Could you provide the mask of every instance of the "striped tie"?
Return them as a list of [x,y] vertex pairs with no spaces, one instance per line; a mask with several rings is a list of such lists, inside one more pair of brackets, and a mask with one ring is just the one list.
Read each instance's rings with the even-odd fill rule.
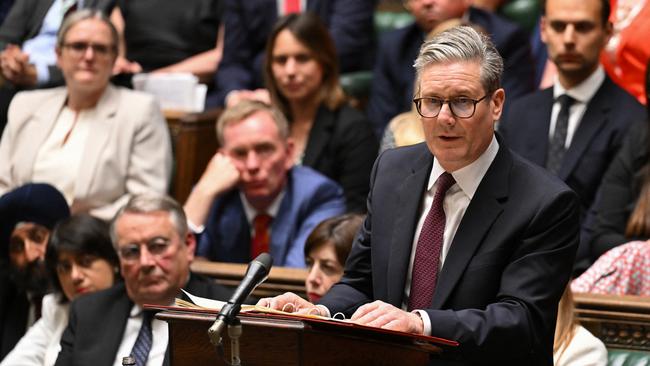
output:
[[132,349],[131,354],[134,358],[136,362],[136,366],[145,366],[147,361],[148,356],[152,346],[152,333],[151,324],[153,316],[152,312],[143,312],[143,318],[142,325],[139,332],[135,343]]

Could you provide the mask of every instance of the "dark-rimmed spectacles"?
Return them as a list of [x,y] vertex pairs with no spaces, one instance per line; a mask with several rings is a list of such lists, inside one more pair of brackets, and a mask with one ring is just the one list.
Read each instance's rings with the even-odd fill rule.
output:
[[96,56],[102,57],[106,57],[114,52],[114,47],[109,45],[92,43],[84,42],[71,42],[63,44],[63,47],[69,50],[71,54],[77,57],[82,56],[86,52],[88,48],[91,48],[93,52]]
[[444,99],[432,97],[422,97],[413,99],[413,101],[419,114],[423,117],[429,118],[433,118],[438,116],[444,104],[448,104],[451,112],[456,118],[471,118],[474,114],[476,109],[476,105],[488,97],[489,93],[478,99],[474,99],[466,97],[460,97],[449,99]]
[[151,255],[157,257],[165,255],[171,243],[169,239],[158,237],[160,238],[155,238],[141,245],[137,244],[128,244],[118,247],[118,253],[121,259],[127,261],[136,261],[140,260],[141,254],[141,247],[146,246],[147,252]]

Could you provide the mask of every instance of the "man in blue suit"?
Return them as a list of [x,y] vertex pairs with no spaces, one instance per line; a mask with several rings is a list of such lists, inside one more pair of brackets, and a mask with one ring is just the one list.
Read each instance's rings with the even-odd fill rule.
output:
[[505,63],[503,78],[503,86],[509,98],[520,96],[533,91],[534,73],[528,37],[525,31],[514,24],[490,12],[470,6],[471,1],[463,0],[404,0],[405,5],[415,18],[415,23],[385,34],[379,42],[377,58],[373,72],[373,80],[368,107],[368,116],[374,127],[378,137],[382,136],[384,129],[391,119],[400,113],[410,110],[412,105],[413,90],[415,75],[413,68],[413,62],[418,54],[419,49],[427,34],[446,21],[459,18],[464,21],[477,26],[489,34]]
[[[513,150],[529,160],[550,170],[567,183],[580,197],[583,218],[592,203],[604,173],[622,144],[625,133],[632,123],[645,121],[646,116],[644,107],[633,97],[611,81],[599,63],[599,56],[612,34],[612,25],[609,21],[610,7],[608,0],[549,0],[544,3],[544,13],[541,23],[541,36],[547,47],[550,60],[557,66],[558,74],[553,86],[522,98],[513,102],[508,113],[497,128]],[[581,246],[576,260],[581,261],[587,257],[586,247]],[[568,102],[563,113],[562,99]]]
[[[225,100],[229,93],[237,94],[242,89],[246,93],[264,86],[262,66],[267,39],[278,19],[286,13],[285,6],[292,0],[225,0],[224,20],[225,34],[223,56],[215,77],[215,92],[210,94],[206,103],[209,106],[226,105]],[[372,65],[374,42],[373,16],[376,0],[298,0],[299,8],[293,11],[311,12],[319,16],[330,32],[335,43],[339,59],[340,68],[342,72],[370,69]]]
[[260,102],[244,101],[225,111],[217,123],[217,136],[221,149],[214,157],[185,204],[185,210],[196,232],[202,232],[196,255],[216,261],[246,263],[262,252],[268,252],[273,256],[275,266],[305,267],[303,248],[306,238],[314,227],[324,219],[343,213],[345,209],[343,193],[339,185],[319,173],[306,167],[294,166],[293,142],[289,137],[288,122],[281,112]]

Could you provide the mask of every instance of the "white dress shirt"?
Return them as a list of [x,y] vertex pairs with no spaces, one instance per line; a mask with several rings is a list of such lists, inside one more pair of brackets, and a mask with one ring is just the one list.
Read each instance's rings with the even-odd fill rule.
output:
[[[139,305],[134,305],[131,310],[117,354],[113,364],[115,366],[121,366],[123,357],[130,356],[135,343],[143,321],[142,309]],[[147,361],[146,366],[161,366],[164,360],[168,342],[168,326],[165,321],[159,320],[154,317],[152,320],[152,346]]]
[[549,130],[549,142],[554,134],[557,118],[561,107],[560,103],[557,99],[560,95],[566,94],[575,99],[569,110],[569,116],[567,134],[564,148],[568,149],[575,133],[586,111],[587,105],[605,80],[605,72],[600,65],[590,76],[581,83],[574,87],[569,89],[565,89],[556,78],[553,89],[553,97],[555,101],[553,105]]

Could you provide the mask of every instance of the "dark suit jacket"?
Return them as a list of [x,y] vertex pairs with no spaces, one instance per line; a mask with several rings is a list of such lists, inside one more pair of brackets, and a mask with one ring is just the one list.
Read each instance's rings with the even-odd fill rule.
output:
[[[568,280],[578,242],[578,203],[575,194],[559,180],[543,170],[512,153],[502,142],[497,155],[483,178],[460,223],[438,278],[438,283],[430,308],[426,310],[431,320],[432,335],[459,341],[459,352],[445,352],[444,357],[471,364],[552,365],[552,350],[557,304]],[[349,316],[362,304],[379,299],[400,308],[405,303],[404,292],[412,245],[421,203],[434,159],[424,143],[413,146],[386,151],[378,158],[372,174],[368,216],[355,240],[342,278],[320,302],[334,312],[342,312]]]
[[[241,89],[254,89],[264,86],[263,75],[263,57],[267,40],[278,18],[277,0],[225,0],[225,10],[224,15],[225,33],[223,57],[219,65],[215,78],[216,91],[210,95],[206,103],[210,106],[222,105],[229,91]],[[345,72],[371,68],[374,45],[374,36],[373,17],[376,0],[307,0],[307,10],[318,15],[328,28],[333,39],[339,56],[340,70]]]
[[[373,78],[368,108],[368,115],[378,137],[382,135],[384,129],[391,119],[400,113],[410,110],[412,106],[415,76],[413,65],[425,36],[420,28],[415,23],[405,27],[382,35],[377,51],[377,57],[373,72]],[[492,13],[477,8],[469,7],[469,21],[483,28],[490,36],[500,54],[504,59],[504,70],[502,82],[508,98],[520,96],[533,91],[534,87],[533,83],[534,71],[530,53],[529,39],[525,31],[514,24]]]
[[[28,313],[30,305],[25,292],[18,290],[10,278],[9,271],[9,264],[7,260],[0,260],[0,362],[10,352],[25,333],[27,325]],[[3,249],[8,250],[5,246]]]
[[[120,283],[109,289],[83,296],[72,302],[68,326],[62,335],[61,344],[62,348],[56,361],[56,365],[76,365],[111,366],[115,357],[120,345],[133,303],[127,295],[124,283]],[[196,275],[191,275],[190,280],[185,288],[189,292],[194,295],[225,301],[228,301],[232,291],[218,285],[212,281]]]
[[[280,204],[277,216],[273,218],[271,226],[270,251],[276,266],[304,267],[304,243],[314,227],[324,220],[345,212],[345,205],[342,190],[338,184],[309,168],[303,167],[294,167],[289,174],[284,196]],[[217,198],[210,209],[204,232],[200,236],[197,255],[216,261],[239,263],[248,263],[253,259],[250,251],[251,231],[238,190],[234,189]]]
[[648,237],[625,237],[626,226],[639,198],[647,172],[644,168],[649,161],[648,148],[648,127],[647,123],[638,123],[631,127],[619,152],[613,160],[603,179],[595,200],[585,219],[584,228],[581,243],[588,254],[588,261],[582,270],[592,264],[605,252],[621,244],[634,240],[648,240]]
[[[45,17],[55,0],[21,0],[15,2],[5,20],[0,27],[0,50],[2,50],[10,43],[21,46],[26,41],[38,35],[43,23]],[[99,9],[103,11],[108,15],[112,10],[115,0],[84,0],[84,7]],[[46,86],[55,86],[63,84],[63,78],[61,73],[56,65],[49,66],[50,77],[50,81]]]
[[345,106],[333,111],[321,106],[317,113],[307,141],[302,164],[312,168],[327,176],[340,184],[344,191],[348,211],[366,212],[365,204],[369,187],[369,179],[373,164],[377,156],[378,142],[367,119],[362,113],[351,107]]
[[[603,83],[587,105],[587,109],[576,131],[558,174],[580,197],[582,219],[593,204],[596,193],[605,173],[616,153],[621,147],[625,134],[631,125],[645,120],[645,109],[637,100],[612,82],[607,76]],[[512,150],[540,166],[545,165],[549,139],[549,130],[553,100],[552,87],[526,96],[513,102],[506,116],[499,124],[499,131]],[[576,274],[587,268],[588,264],[589,249],[586,241],[586,234],[583,234],[576,259]]]

